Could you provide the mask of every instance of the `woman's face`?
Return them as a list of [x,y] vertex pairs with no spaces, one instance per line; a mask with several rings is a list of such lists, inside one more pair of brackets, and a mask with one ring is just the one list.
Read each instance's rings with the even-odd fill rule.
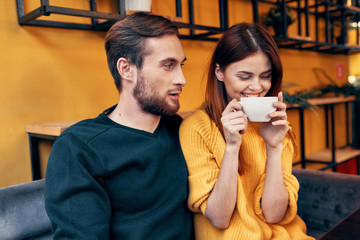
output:
[[216,66],[215,73],[219,81],[224,82],[228,97],[228,100],[236,99],[239,100],[244,97],[262,97],[266,95],[269,90],[271,86],[272,72],[271,63],[266,55],[263,52],[259,51],[242,60],[229,64],[223,72],[217,64]]

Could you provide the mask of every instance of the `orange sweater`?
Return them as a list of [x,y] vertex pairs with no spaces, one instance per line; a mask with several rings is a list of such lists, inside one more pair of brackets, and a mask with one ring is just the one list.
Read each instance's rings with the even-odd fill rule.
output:
[[205,216],[206,205],[209,195],[213,188],[219,174],[222,160],[224,153],[226,144],[219,130],[214,123],[203,110],[198,110],[191,116],[184,120],[180,128],[180,140],[184,155],[188,166],[190,191],[188,201],[189,207],[195,214],[195,232],[197,240],[222,240],[243,239],[247,240],[272,239],[284,239],[295,240],[314,239],[306,235],[306,227],[304,223],[297,214],[297,204],[299,184],[297,180],[292,174],[293,144],[287,135],[283,141],[283,169],[284,181],[289,194],[289,207],[282,221],[276,224],[271,224],[267,223],[262,213],[260,202],[264,185],[265,177],[266,155],[265,143],[259,133],[259,123],[250,123],[246,132],[242,137],[241,153],[247,167],[244,174],[237,177],[237,201],[233,215],[228,228],[224,230],[215,229]]

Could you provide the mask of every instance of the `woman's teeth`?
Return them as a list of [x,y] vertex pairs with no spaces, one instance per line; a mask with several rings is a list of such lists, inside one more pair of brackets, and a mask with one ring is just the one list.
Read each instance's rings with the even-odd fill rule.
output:
[[250,95],[246,94],[243,93],[244,96],[247,97],[257,97],[260,95],[258,94],[254,94]]

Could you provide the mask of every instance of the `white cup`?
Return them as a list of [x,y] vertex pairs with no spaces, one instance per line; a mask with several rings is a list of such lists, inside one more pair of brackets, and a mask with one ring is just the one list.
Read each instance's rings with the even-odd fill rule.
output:
[[126,0],[125,3],[125,10],[138,11],[152,12],[151,11],[151,0]]
[[276,111],[276,109],[273,105],[274,103],[278,101],[278,97],[245,97],[241,98],[239,103],[240,103],[244,112],[247,116],[249,121],[254,122],[266,122],[270,121],[270,117],[269,114]]

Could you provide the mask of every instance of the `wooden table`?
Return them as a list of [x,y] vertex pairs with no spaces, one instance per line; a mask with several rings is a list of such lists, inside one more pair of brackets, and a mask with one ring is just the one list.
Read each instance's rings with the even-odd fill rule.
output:
[[49,123],[37,124],[26,124],[26,132],[28,133],[29,139],[30,155],[31,159],[32,179],[35,180],[40,179],[41,177],[40,159],[39,152],[39,140],[44,139],[50,140],[54,140],[66,129],[70,126],[77,122],[74,121],[70,122]]
[[360,238],[360,208],[355,211],[349,216],[345,219],[336,225],[326,233],[319,237],[318,240],[359,240]]

